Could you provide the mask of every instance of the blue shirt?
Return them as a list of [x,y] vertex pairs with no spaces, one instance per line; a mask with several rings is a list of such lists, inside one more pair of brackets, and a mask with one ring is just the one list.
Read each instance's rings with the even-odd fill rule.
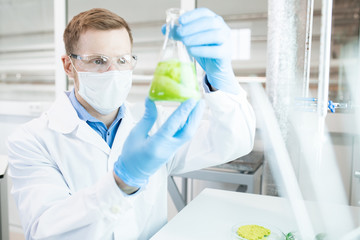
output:
[[124,105],[121,106],[119,110],[116,118],[108,129],[107,128],[105,124],[88,113],[85,109],[78,101],[75,96],[74,89],[70,92],[69,98],[78,115],[81,120],[83,120],[93,129],[106,141],[110,148],[111,148],[118,128],[124,115],[125,107]]

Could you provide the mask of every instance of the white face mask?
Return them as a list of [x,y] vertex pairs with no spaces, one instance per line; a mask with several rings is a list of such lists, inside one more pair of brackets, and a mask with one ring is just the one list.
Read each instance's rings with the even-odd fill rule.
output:
[[99,113],[105,115],[110,113],[119,108],[124,102],[127,97],[131,87],[132,83],[132,70],[126,70],[124,71],[110,71],[102,73],[86,72],[78,72],[79,86],[79,95]]

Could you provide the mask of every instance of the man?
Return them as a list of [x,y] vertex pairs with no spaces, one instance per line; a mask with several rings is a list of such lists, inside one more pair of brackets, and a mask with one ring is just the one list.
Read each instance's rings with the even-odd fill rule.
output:
[[[229,39],[229,29],[222,18],[207,9],[197,9],[181,15],[177,36],[186,45],[189,52],[200,64],[206,73],[204,80],[205,93],[202,101],[189,100],[180,105],[163,124],[161,120],[162,113],[158,114],[154,103],[146,98],[144,116],[139,120],[134,113],[139,110],[124,102],[131,86],[131,73],[136,61],[132,53],[132,35],[127,23],[120,17],[106,9],[92,9],[75,16],[68,25],[64,33],[66,53],[62,58],[64,69],[67,75],[74,80],[74,89],[61,95],[51,108],[40,117],[24,125],[9,138],[8,144],[10,165],[9,174],[13,182],[12,192],[19,210],[26,239],[150,239],[167,221],[167,176],[172,173],[181,173],[227,162],[247,153],[252,149],[255,125],[253,111],[246,99],[246,94],[236,82],[231,66]],[[209,120],[201,120],[205,104],[209,109]]]

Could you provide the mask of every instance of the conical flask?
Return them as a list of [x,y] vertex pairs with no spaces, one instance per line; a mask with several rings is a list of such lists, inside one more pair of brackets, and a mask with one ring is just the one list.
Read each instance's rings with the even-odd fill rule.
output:
[[158,63],[154,74],[149,93],[149,98],[154,101],[169,101],[182,102],[190,98],[199,99],[201,96],[198,83],[194,60],[189,55],[183,43],[175,39],[174,38],[175,31],[178,26],[178,19],[182,12],[180,9],[174,8],[166,10],[166,30],[164,43],[160,53],[160,60]]

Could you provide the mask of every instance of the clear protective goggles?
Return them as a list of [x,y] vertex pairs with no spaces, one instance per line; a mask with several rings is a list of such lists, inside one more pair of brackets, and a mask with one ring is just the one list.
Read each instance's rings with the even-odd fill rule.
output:
[[114,57],[110,57],[103,55],[83,55],[69,54],[69,58],[77,59],[77,65],[81,71],[92,72],[98,72],[100,73],[108,71],[108,70],[112,64],[116,69],[121,71],[124,70],[133,70],[136,65],[137,60],[137,56],[128,54],[120,56]]

